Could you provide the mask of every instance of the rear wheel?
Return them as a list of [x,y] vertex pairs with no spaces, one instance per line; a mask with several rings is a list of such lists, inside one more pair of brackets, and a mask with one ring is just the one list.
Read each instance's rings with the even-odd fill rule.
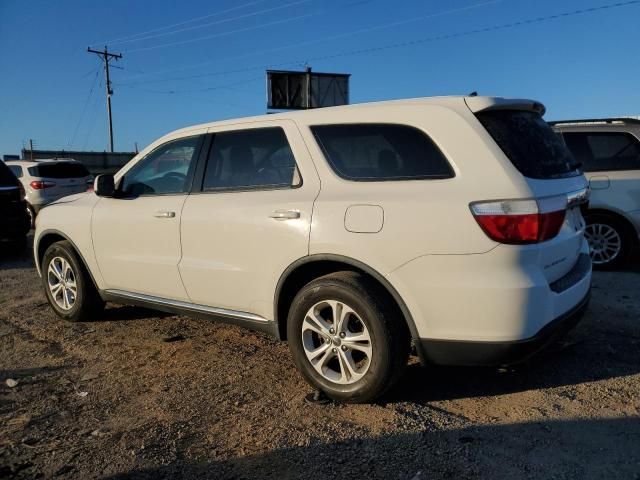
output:
[[380,396],[397,381],[406,365],[409,351],[409,339],[401,319],[396,317],[395,311],[386,291],[369,278],[354,272],[340,272],[319,278],[306,285],[296,296],[292,304],[288,320],[288,336],[290,348],[296,365],[309,383],[335,400],[356,403],[371,402]]
[[586,217],[585,237],[589,244],[591,257],[594,267],[602,269],[616,268],[621,266],[628,256],[632,248],[632,237],[627,226],[617,218],[610,215],[597,213],[598,214],[588,214]]
[[68,321],[84,321],[91,320],[103,310],[104,304],[89,274],[69,241],[61,241],[53,244],[47,248],[41,264],[43,284],[48,301],[58,316]]

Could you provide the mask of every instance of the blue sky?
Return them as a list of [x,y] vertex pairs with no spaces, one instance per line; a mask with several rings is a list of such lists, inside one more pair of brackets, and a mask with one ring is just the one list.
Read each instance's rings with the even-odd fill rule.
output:
[[[32,137],[39,148],[106,150],[108,141],[103,75],[98,57],[86,52],[87,46],[105,46],[125,56],[112,71],[115,148],[120,151],[132,150],[136,141],[140,148],[170,130],[202,122],[266,112],[264,69],[268,65],[296,69],[308,62],[314,70],[351,73],[351,99],[353,103],[396,98],[470,93],[535,98],[547,104],[547,119],[591,117],[640,114],[640,58],[636,52],[640,39],[640,3],[472,34],[451,37],[456,34],[625,1],[621,0],[452,0],[445,2],[422,0],[212,0],[173,1],[0,0],[0,154],[15,154]],[[361,52],[367,50],[415,41],[414,45]]]

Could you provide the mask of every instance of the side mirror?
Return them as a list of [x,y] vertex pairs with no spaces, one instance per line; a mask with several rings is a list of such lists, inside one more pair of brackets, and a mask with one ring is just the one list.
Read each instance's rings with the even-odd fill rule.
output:
[[114,176],[110,174],[102,174],[97,176],[94,182],[94,190],[96,194],[101,197],[113,197],[115,193],[115,187]]

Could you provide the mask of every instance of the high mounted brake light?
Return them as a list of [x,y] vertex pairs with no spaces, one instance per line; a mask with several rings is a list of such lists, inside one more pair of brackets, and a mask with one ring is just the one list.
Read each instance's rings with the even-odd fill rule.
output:
[[567,205],[567,199],[566,195],[557,196],[538,199],[518,200],[506,200],[483,202],[478,202],[471,204],[471,210],[476,220],[486,234],[492,239],[498,242],[508,244],[526,244],[539,243],[554,238],[559,232],[564,222]]

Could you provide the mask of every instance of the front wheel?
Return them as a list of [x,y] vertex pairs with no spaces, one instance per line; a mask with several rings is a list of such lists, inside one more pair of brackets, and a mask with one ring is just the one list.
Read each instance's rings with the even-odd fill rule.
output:
[[48,301],[58,316],[69,321],[85,321],[94,319],[104,307],[104,303],[100,297],[89,274],[69,241],[60,241],[49,246],[45,252],[41,264],[43,284]]
[[402,319],[397,315],[388,295],[377,283],[362,275],[354,272],[339,272],[316,279],[301,289],[292,303],[288,319],[288,340],[294,361],[308,383],[322,391],[335,400],[354,403],[364,403],[374,401],[395,383],[406,366],[409,350],[409,337]]

